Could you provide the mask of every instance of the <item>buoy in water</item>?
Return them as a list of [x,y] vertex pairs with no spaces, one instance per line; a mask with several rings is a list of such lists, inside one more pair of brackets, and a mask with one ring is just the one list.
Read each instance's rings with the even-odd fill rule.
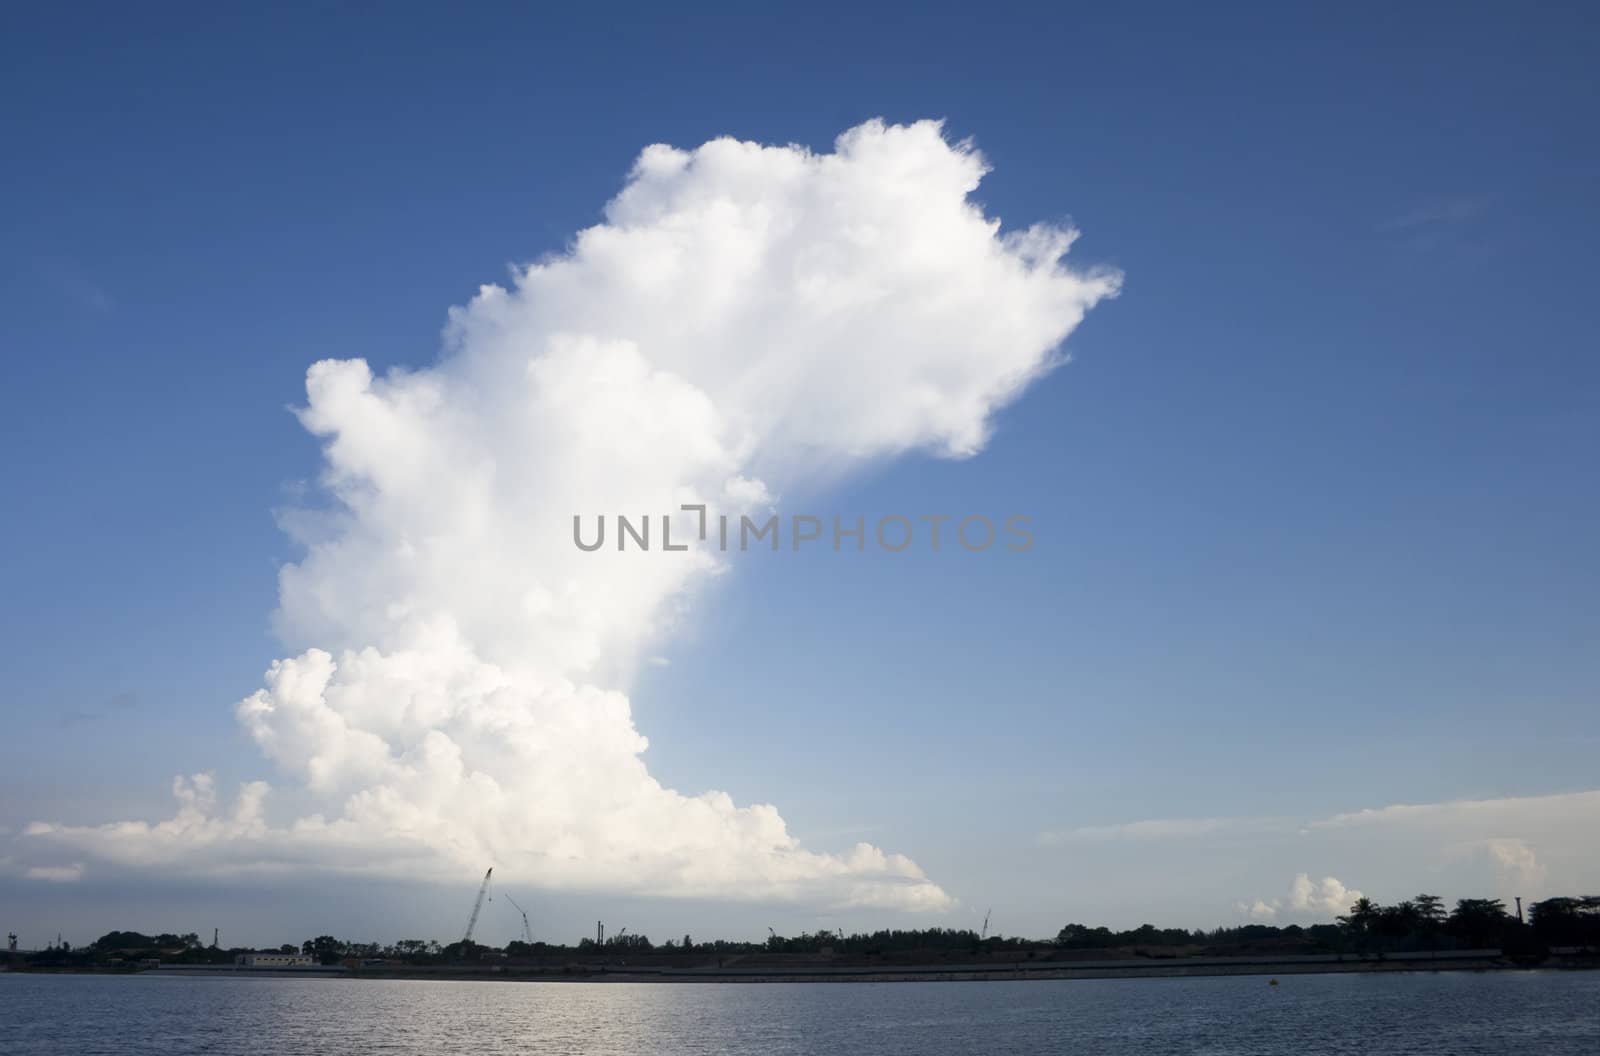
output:
[[1280,984],[1277,979],[1273,978],[1274,979],[1269,980],[1269,987],[1276,987]]

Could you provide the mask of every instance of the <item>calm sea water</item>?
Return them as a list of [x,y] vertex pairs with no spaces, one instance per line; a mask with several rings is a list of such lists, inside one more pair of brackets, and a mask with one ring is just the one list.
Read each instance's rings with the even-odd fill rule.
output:
[[0,975],[0,1051],[21,1054],[269,1053],[410,1054],[815,1054],[867,1053],[966,1056],[977,1053],[1190,1054],[1450,1054],[1600,1054],[1600,972],[1287,976],[1273,989],[1264,977],[1038,982],[836,984],[605,984]]

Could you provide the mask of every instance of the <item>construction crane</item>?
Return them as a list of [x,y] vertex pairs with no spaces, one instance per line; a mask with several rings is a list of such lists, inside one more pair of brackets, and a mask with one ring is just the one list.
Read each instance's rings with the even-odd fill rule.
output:
[[987,932],[992,911],[993,910],[986,910],[985,918],[984,919],[980,936],[980,940],[986,940]]
[[492,873],[492,866],[486,872],[476,898],[462,943],[465,948],[472,944],[472,935],[488,890]]
[[505,898],[521,916],[523,925],[523,938],[526,943],[532,946],[533,940],[528,916],[519,904],[507,893]]

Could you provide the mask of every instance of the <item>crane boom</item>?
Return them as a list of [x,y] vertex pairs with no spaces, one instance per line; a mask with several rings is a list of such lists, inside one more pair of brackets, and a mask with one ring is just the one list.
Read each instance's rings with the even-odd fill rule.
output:
[[522,908],[508,893],[504,893],[507,900],[522,917],[524,941],[531,946],[533,942],[528,916]]
[[492,873],[492,866],[486,872],[476,898],[463,940],[463,946],[471,945],[473,931],[476,925],[487,891]]

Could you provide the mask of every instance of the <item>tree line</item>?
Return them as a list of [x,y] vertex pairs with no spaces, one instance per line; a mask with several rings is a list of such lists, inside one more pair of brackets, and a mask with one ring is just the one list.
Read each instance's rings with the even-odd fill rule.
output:
[[1356,901],[1338,923],[1367,946],[1389,949],[1422,949],[1448,942],[1469,948],[1500,947],[1530,943],[1585,946],[1600,945],[1600,896],[1552,898],[1530,904],[1526,922],[1510,913],[1501,899],[1460,899],[1448,913],[1440,897],[1424,894],[1392,905],[1382,905],[1364,897]]
[[1320,952],[1374,952],[1440,949],[1474,949],[1541,944],[1548,946],[1600,946],[1600,896],[1556,897],[1530,904],[1526,922],[1512,913],[1500,899],[1462,898],[1448,911],[1441,896],[1426,893],[1386,906],[1363,896],[1333,923],[1307,926],[1254,924],[1209,930],[1160,929],[1148,924],[1124,932],[1070,923],[1056,935],[1055,946],[1066,949],[1102,949],[1175,946],[1202,947],[1217,953],[1241,947],[1280,947],[1292,941]]
[[[1463,898],[1448,910],[1439,895],[1423,894],[1388,906],[1363,897],[1333,923],[1304,926],[1256,924],[1210,929],[1159,928],[1148,923],[1126,931],[1068,923],[1050,940],[982,935],[968,928],[889,929],[850,933],[825,929],[787,937],[773,932],[762,941],[671,939],[657,946],[644,934],[619,933],[600,942],[587,937],[574,944],[514,941],[502,948],[405,938],[392,943],[354,942],[325,935],[278,947],[279,952],[307,954],[323,964],[378,961],[419,965],[457,963],[490,957],[523,958],[665,955],[832,954],[867,958],[900,955],[945,959],[966,955],[1047,955],[1066,951],[1131,950],[1137,955],[1240,954],[1255,952],[1383,953],[1396,951],[1500,948],[1509,953],[1535,953],[1550,947],[1600,947],[1600,896],[1554,897],[1530,904],[1525,922],[1497,899]],[[166,963],[223,964],[256,947],[225,949],[204,945],[197,934],[112,931],[78,950],[65,942],[20,957],[25,965],[44,967],[106,967],[158,959]]]

